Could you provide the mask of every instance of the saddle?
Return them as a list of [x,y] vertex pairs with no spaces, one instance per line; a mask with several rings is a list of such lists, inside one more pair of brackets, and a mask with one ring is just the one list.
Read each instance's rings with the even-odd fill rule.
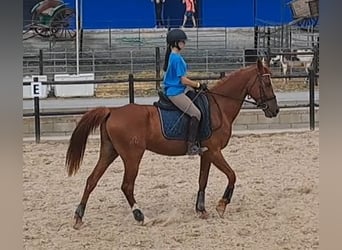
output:
[[[174,105],[169,99],[162,91],[158,91],[159,100],[153,103],[158,109],[163,134],[166,139],[181,140],[187,141],[188,126],[190,119],[189,115],[185,114]],[[199,127],[198,137],[198,141],[204,140],[210,137],[212,132],[211,127],[211,121],[209,104],[208,99],[206,94],[202,92],[188,91],[186,94],[194,103],[200,110],[202,115]]]

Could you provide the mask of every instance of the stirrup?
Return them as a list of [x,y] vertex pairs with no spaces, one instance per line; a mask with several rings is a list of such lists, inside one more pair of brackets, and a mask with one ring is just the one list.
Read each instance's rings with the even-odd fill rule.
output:
[[196,154],[202,155],[203,153],[204,152],[208,150],[208,148],[206,147],[200,147],[196,145],[194,145],[189,149],[188,150],[186,154],[189,155],[198,155]]

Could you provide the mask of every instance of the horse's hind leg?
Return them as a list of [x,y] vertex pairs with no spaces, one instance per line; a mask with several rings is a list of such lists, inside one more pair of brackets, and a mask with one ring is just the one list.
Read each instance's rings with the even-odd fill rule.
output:
[[226,207],[226,205],[230,203],[233,193],[236,180],[236,176],[235,173],[226,161],[223,156],[221,152],[219,151],[214,154],[212,158],[214,165],[226,175],[228,179],[228,184],[226,188],[222,198],[220,199],[216,209],[221,218],[222,217],[223,217]]
[[130,150],[131,151],[127,153],[129,154],[121,155],[121,156],[124,163],[124,168],[125,168],[123,180],[121,188],[132,210],[135,220],[142,223],[144,222],[144,214],[143,214],[138,206],[134,197],[134,186],[136,178],[138,173],[139,165],[143,155],[144,151],[144,149],[139,149],[135,148]]
[[90,175],[87,179],[86,185],[84,191],[81,201],[76,210],[74,218],[75,220],[74,228],[78,230],[83,223],[82,220],[90,193],[94,190],[99,180],[102,176],[108,167],[114,160],[118,155],[118,154],[114,149],[110,140],[105,130],[104,126],[101,126],[101,139],[100,154],[99,159],[94,169]]

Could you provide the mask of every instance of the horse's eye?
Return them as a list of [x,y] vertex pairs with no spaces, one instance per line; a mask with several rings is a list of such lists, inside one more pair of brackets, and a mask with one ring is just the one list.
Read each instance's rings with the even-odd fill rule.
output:
[[271,81],[267,80],[266,82],[265,80],[265,87],[271,87],[272,83],[271,85]]

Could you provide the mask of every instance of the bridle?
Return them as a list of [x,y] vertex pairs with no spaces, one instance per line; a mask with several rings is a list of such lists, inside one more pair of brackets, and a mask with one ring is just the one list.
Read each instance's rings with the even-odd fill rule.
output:
[[219,93],[213,92],[209,90],[207,92],[211,94],[220,96],[236,100],[256,105],[257,108],[262,108],[260,109],[265,110],[269,108],[267,102],[271,100],[276,99],[276,96],[274,95],[270,97],[266,97],[265,88],[264,78],[266,77],[270,78],[270,74],[267,73],[263,74],[258,73],[253,82],[248,88],[247,86],[247,92],[248,94],[259,78],[260,83],[259,87],[260,99],[255,101],[251,101],[230,96],[221,94]]
[[[265,88],[265,84],[264,79],[266,76],[269,80],[270,78],[270,74],[267,73],[263,74],[258,73],[250,89],[253,87],[257,79],[259,79],[261,84],[259,86],[260,99],[256,102],[257,107],[263,109],[261,110],[265,110],[269,108],[268,104],[266,103],[269,101],[276,99],[276,97],[277,96],[273,95],[270,97],[266,97]],[[249,90],[248,92],[250,92]]]

